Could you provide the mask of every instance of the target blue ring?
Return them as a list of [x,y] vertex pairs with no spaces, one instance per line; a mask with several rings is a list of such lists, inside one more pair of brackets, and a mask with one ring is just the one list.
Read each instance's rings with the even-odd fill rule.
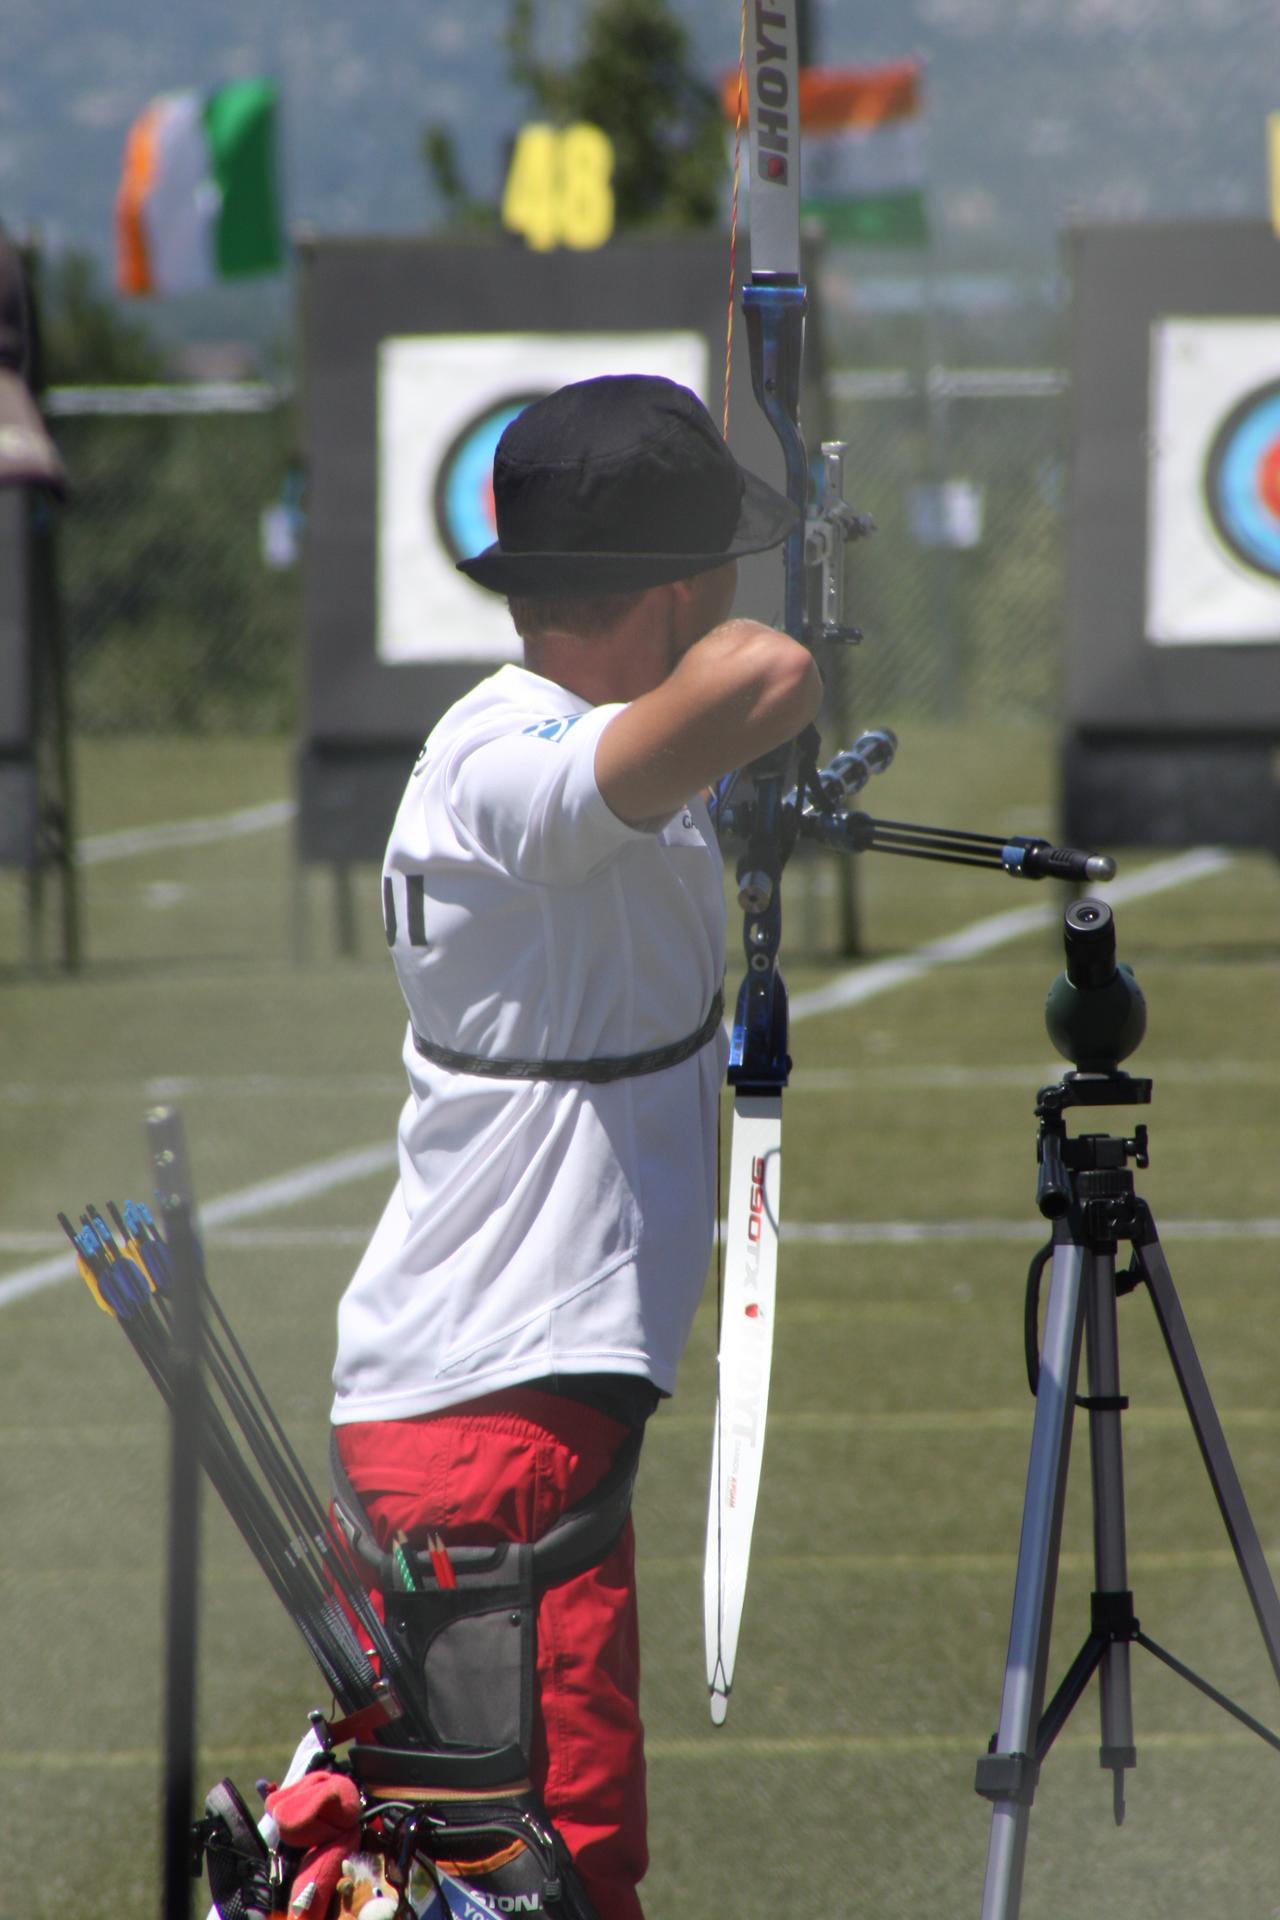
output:
[[1280,382],[1271,382],[1245,397],[1231,412],[1215,434],[1206,462],[1205,479],[1206,502],[1215,528],[1231,552],[1246,565],[1272,579],[1280,579],[1280,520],[1262,496],[1260,477],[1265,460],[1280,443]]
[[497,536],[491,513],[491,481],[494,453],[504,430],[538,394],[523,393],[492,404],[468,422],[453,440],[439,464],[433,491],[434,514],[441,539],[454,560],[473,556],[490,545]]

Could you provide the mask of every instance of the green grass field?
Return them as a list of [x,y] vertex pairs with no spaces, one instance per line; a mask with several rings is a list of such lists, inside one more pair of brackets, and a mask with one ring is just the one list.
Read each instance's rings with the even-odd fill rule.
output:
[[[1021,1354],[1024,1275],[1041,1226],[1035,1211],[1035,1089],[1060,1071],[1043,1031],[1043,995],[1061,964],[1061,890],[871,854],[855,867],[865,953],[853,964],[832,952],[831,867],[797,870],[788,878],[789,983],[798,1013],[814,989],[1015,908],[1042,907],[1044,922],[843,1009],[796,1019],[784,1138],[784,1221],[829,1230],[783,1247],[770,1436],[734,1699],[725,1729],[710,1727],[701,1665],[701,1557],[713,1383],[714,1305],[709,1292],[674,1401],[652,1424],[638,1499],[653,1864],[645,1892],[650,1920],[810,1913],[836,1920],[944,1920],[979,1913],[989,1815],[972,1775],[997,1718],[1032,1413]],[[164,1410],[121,1336],[73,1280],[14,1297],[4,1283],[61,1252],[55,1212],[150,1194],[141,1117],[158,1098],[180,1105],[203,1203],[364,1147],[388,1150],[384,1170],[335,1181],[308,1204],[249,1213],[206,1234],[211,1278],[297,1446],[322,1478],[335,1303],[385,1196],[400,1088],[401,1011],[380,928],[374,873],[360,874],[360,953],[336,956],[327,875],[308,876],[309,957],[291,959],[296,904],[287,826],[209,845],[96,860],[84,869],[88,961],[78,978],[24,971],[21,891],[0,879],[0,1332],[5,1364],[0,1723],[0,1920],[154,1913],[158,1880],[166,1445]],[[1241,854],[1187,883],[1116,905],[1120,944],[1150,1002],[1149,1035],[1133,1067],[1154,1077],[1150,1171],[1141,1175],[1265,1548],[1280,1569],[1280,1240],[1280,871],[1272,859]],[[1265,1920],[1280,1910],[1279,1757],[1143,1653],[1134,1654],[1138,1759],[1125,1827],[1114,1827],[1092,1687],[1047,1761],[1033,1815],[1023,1910],[1028,1920]],[[1142,1627],[1272,1725],[1280,1698],[1148,1305],[1141,1292],[1120,1303],[1131,1575]],[[319,1674],[213,1497],[204,1505],[199,1782],[278,1776],[321,1693]],[[1052,831],[1055,751],[1042,732],[912,727],[868,810],[974,829]],[[84,835],[230,812],[289,793],[284,745],[142,741],[85,746],[78,755]],[[1086,1634],[1092,1569],[1087,1450],[1080,1430],[1068,1502],[1051,1679],[1056,1680]],[[1159,857],[1117,849],[1126,881]]]

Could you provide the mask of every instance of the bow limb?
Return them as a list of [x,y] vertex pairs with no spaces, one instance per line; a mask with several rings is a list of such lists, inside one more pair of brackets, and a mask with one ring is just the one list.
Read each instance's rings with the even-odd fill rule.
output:
[[[729,1067],[735,1098],[704,1584],[706,1667],[712,1721],[723,1723],[733,1679],[763,1455],[771,1365],[780,1214],[782,1093],[788,1077],[786,990],[778,966],[781,870],[789,851],[783,797],[794,783],[795,743],[766,757],[751,768],[753,829],[738,869],[747,971],[738,996]],[[805,638],[804,512],[808,489],[807,458],[798,420],[806,295],[800,274],[798,43],[797,0],[757,0],[749,46],[749,150],[752,275],[743,292],[754,392],[782,447],[788,495],[797,509],[797,523],[784,545],[784,626],[798,641]]]

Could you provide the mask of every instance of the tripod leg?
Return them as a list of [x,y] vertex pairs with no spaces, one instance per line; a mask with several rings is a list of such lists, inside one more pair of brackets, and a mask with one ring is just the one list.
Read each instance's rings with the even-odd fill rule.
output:
[[1130,1677],[1130,1635],[1133,1629],[1133,1603],[1128,1584],[1121,1426],[1122,1400],[1119,1389],[1118,1333],[1114,1251],[1096,1254],[1089,1264],[1085,1311],[1094,1528],[1095,1591],[1093,1597],[1093,1635],[1104,1645],[1099,1661],[1101,1728],[1100,1765],[1113,1771],[1114,1808],[1117,1825],[1124,1815],[1124,1770],[1135,1765]]
[[1083,1320],[1084,1249],[1067,1238],[1068,1226],[1055,1225],[1055,1244],[1043,1342],[998,1731],[988,1755],[978,1762],[976,1789],[993,1803],[982,1911],[983,1920],[1017,1920],[1029,1820],[1037,1776],[1036,1743],[1045,1687]]
[[1148,1212],[1143,1233],[1134,1235],[1134,1245],[1213,1489],[1276,1675],[1280,1680],[1280,1601],[1273,1581],[1153,1222]]

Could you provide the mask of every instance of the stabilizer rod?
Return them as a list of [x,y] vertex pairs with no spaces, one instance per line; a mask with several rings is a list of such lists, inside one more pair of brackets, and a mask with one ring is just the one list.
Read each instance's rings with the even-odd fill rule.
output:
[[[1026,879],[1057,878],[1066,881],[1100,883],[1115,877],[1116,863],[1109,855],[1057,846],[1038,836],[987,834],[872,817],[845,805],[874,777],[892,766],[898,741],[891,729],[881,728],[862,733],[854,743],[777,799],[765,792],[738,802],[730,789],[716,810],[722,832],[751,844],[756,840],[767,808],[772,805],[771,826],[787,852],[797,839],[812,840],[838,851],[853,853],[880,851],[904,857],[1002,870],[1012,877]],[[749,852],[740,865],[740,876],[753,865]]]
[[799,834],[840,850],[856,853],[879,851],[906,857],[1000,869],[1015,878],[1032,879],[1051,877],[1074,881],[1103,882],[1115,877],[1115,861],[1107,855],[1056,846],[1042,838],[1016,835],[1000,836],[874,818],[862,812],[823,813],[804,810],[800,815]]

